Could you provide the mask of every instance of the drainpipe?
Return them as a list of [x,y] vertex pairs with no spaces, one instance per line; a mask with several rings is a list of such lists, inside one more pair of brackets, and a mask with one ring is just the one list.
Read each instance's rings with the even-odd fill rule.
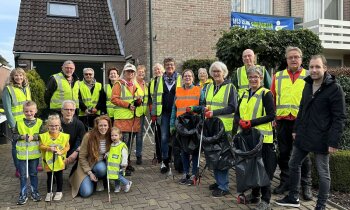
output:
[[149,67],[150,71],[149,71],[150,73],[150,78],[154,77],[153,76],[153,72],[152,68],[153,66],[153,38],[152,21],[152,0],[149,0],[149,40],[150,50],[149,48],[150,54],[150,69]]

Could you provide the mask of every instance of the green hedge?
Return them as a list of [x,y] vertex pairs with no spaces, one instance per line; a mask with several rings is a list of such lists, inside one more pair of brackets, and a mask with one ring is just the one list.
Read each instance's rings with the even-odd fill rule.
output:
[[[341,150],[331,155],[330,156],[329,164],[331,176],[331,190],[332,190],[349,193],[350,191],[350,151],[348,150]],[[311,159],[313,164],[312,169],[312,184],[317,187],[318,185],[318,174],[316,168],[315,160],[314,155],[311,155]]]
[[[189,69],[190,69],[194,72],[195,76],[195,82],[196,84],[199,80],[198,79],[198,69],[201,68],[206,68],[208,71],[210,66],[214,61],[217,61],[214,59],[191,59],[186,61],[185,61],[182,67],[182,70]],[[209,72],[208,73],[209,75]]]
[[28,70],[26,73],[26,75],[28,79],[31,91],[32,99],[35,103],[36,102],[38,110],[38,116],[39,116],[43,113],[41,113],[46,107],[46,103],[44,102],[45,84],[43,80],[42,80],[40,76],[35,69],[31,69],[33,70]]

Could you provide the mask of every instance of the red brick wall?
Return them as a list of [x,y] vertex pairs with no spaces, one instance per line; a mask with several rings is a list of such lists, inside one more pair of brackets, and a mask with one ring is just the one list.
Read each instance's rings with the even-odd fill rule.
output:
[[290,0],[273,0],[273,15],[284,16],[290,16]]
[[10,70],[6,68],[2,67],[0,67],[0,99],[2,96],[3,89],[8,81],[8,78],[10,74]]
[[343,20],[350,21],[350,0],[343,0]]
[[291,8],[292,10],[292,17],[300,17],[304,18],[304,0],[292,0]]

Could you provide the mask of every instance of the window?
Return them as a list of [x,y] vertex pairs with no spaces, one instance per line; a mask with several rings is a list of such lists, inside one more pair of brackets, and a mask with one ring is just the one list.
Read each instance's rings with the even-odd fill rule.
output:
[[125,21],[127,24],[130,20],[130,0],[125,0]]
[[312,21],[318,19],[330,19],[337,20],[341,19],[340,4],[339,0],[307,0],[309,1],[305,1],[304,20],[305,18],[304,22],[307,22]]
[[78,12],[78,6],[79,5],[70,3],[62,2],[56,2],[50,1],[52,2],[48,2],[47,7],[47,15],[50,16],[68,17],[77,18],[79,17]]
[[271,15],[272,13],[272,5],[271,0],[231,0],[232,11],[236,12],[240,12],[258,14],[264,14]]

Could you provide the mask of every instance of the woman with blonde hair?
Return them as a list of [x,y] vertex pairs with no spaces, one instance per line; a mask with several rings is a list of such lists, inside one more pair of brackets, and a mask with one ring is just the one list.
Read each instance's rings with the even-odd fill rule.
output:
[[[9,84],[4,88],[2,95],[2,101],[6,116],[7,120],[9,126],[12,131],[15,129],[16,122],[24,118],[23,109],[23,105],[26,101],[31,100],[31,92],[29,86],[28,80],[26,76],[26,72],[21,68],[16,68],[11,71],[9,80]],[[12,155],[15,167],[16,167],[16,177],[19,177],[18,162],[16,155],[16,141],[12,141]]]
[[72,189],[72,195],[74,199],[79,193],[81,197],[88,197],[93,194],[94,188],[94,182],[97,182],[96,191],[104,191],[104,184],[103,182],[106,177],[107,173],[107,168],[106,163],[104,157],[106,152],[109,151],[111,143],[111,120],[107,115],[103,115],[98,117],[94,121],[94,126],[92,130],[85,134],[80,147],[79,158],[76,169],[72,174],[69,179]]

